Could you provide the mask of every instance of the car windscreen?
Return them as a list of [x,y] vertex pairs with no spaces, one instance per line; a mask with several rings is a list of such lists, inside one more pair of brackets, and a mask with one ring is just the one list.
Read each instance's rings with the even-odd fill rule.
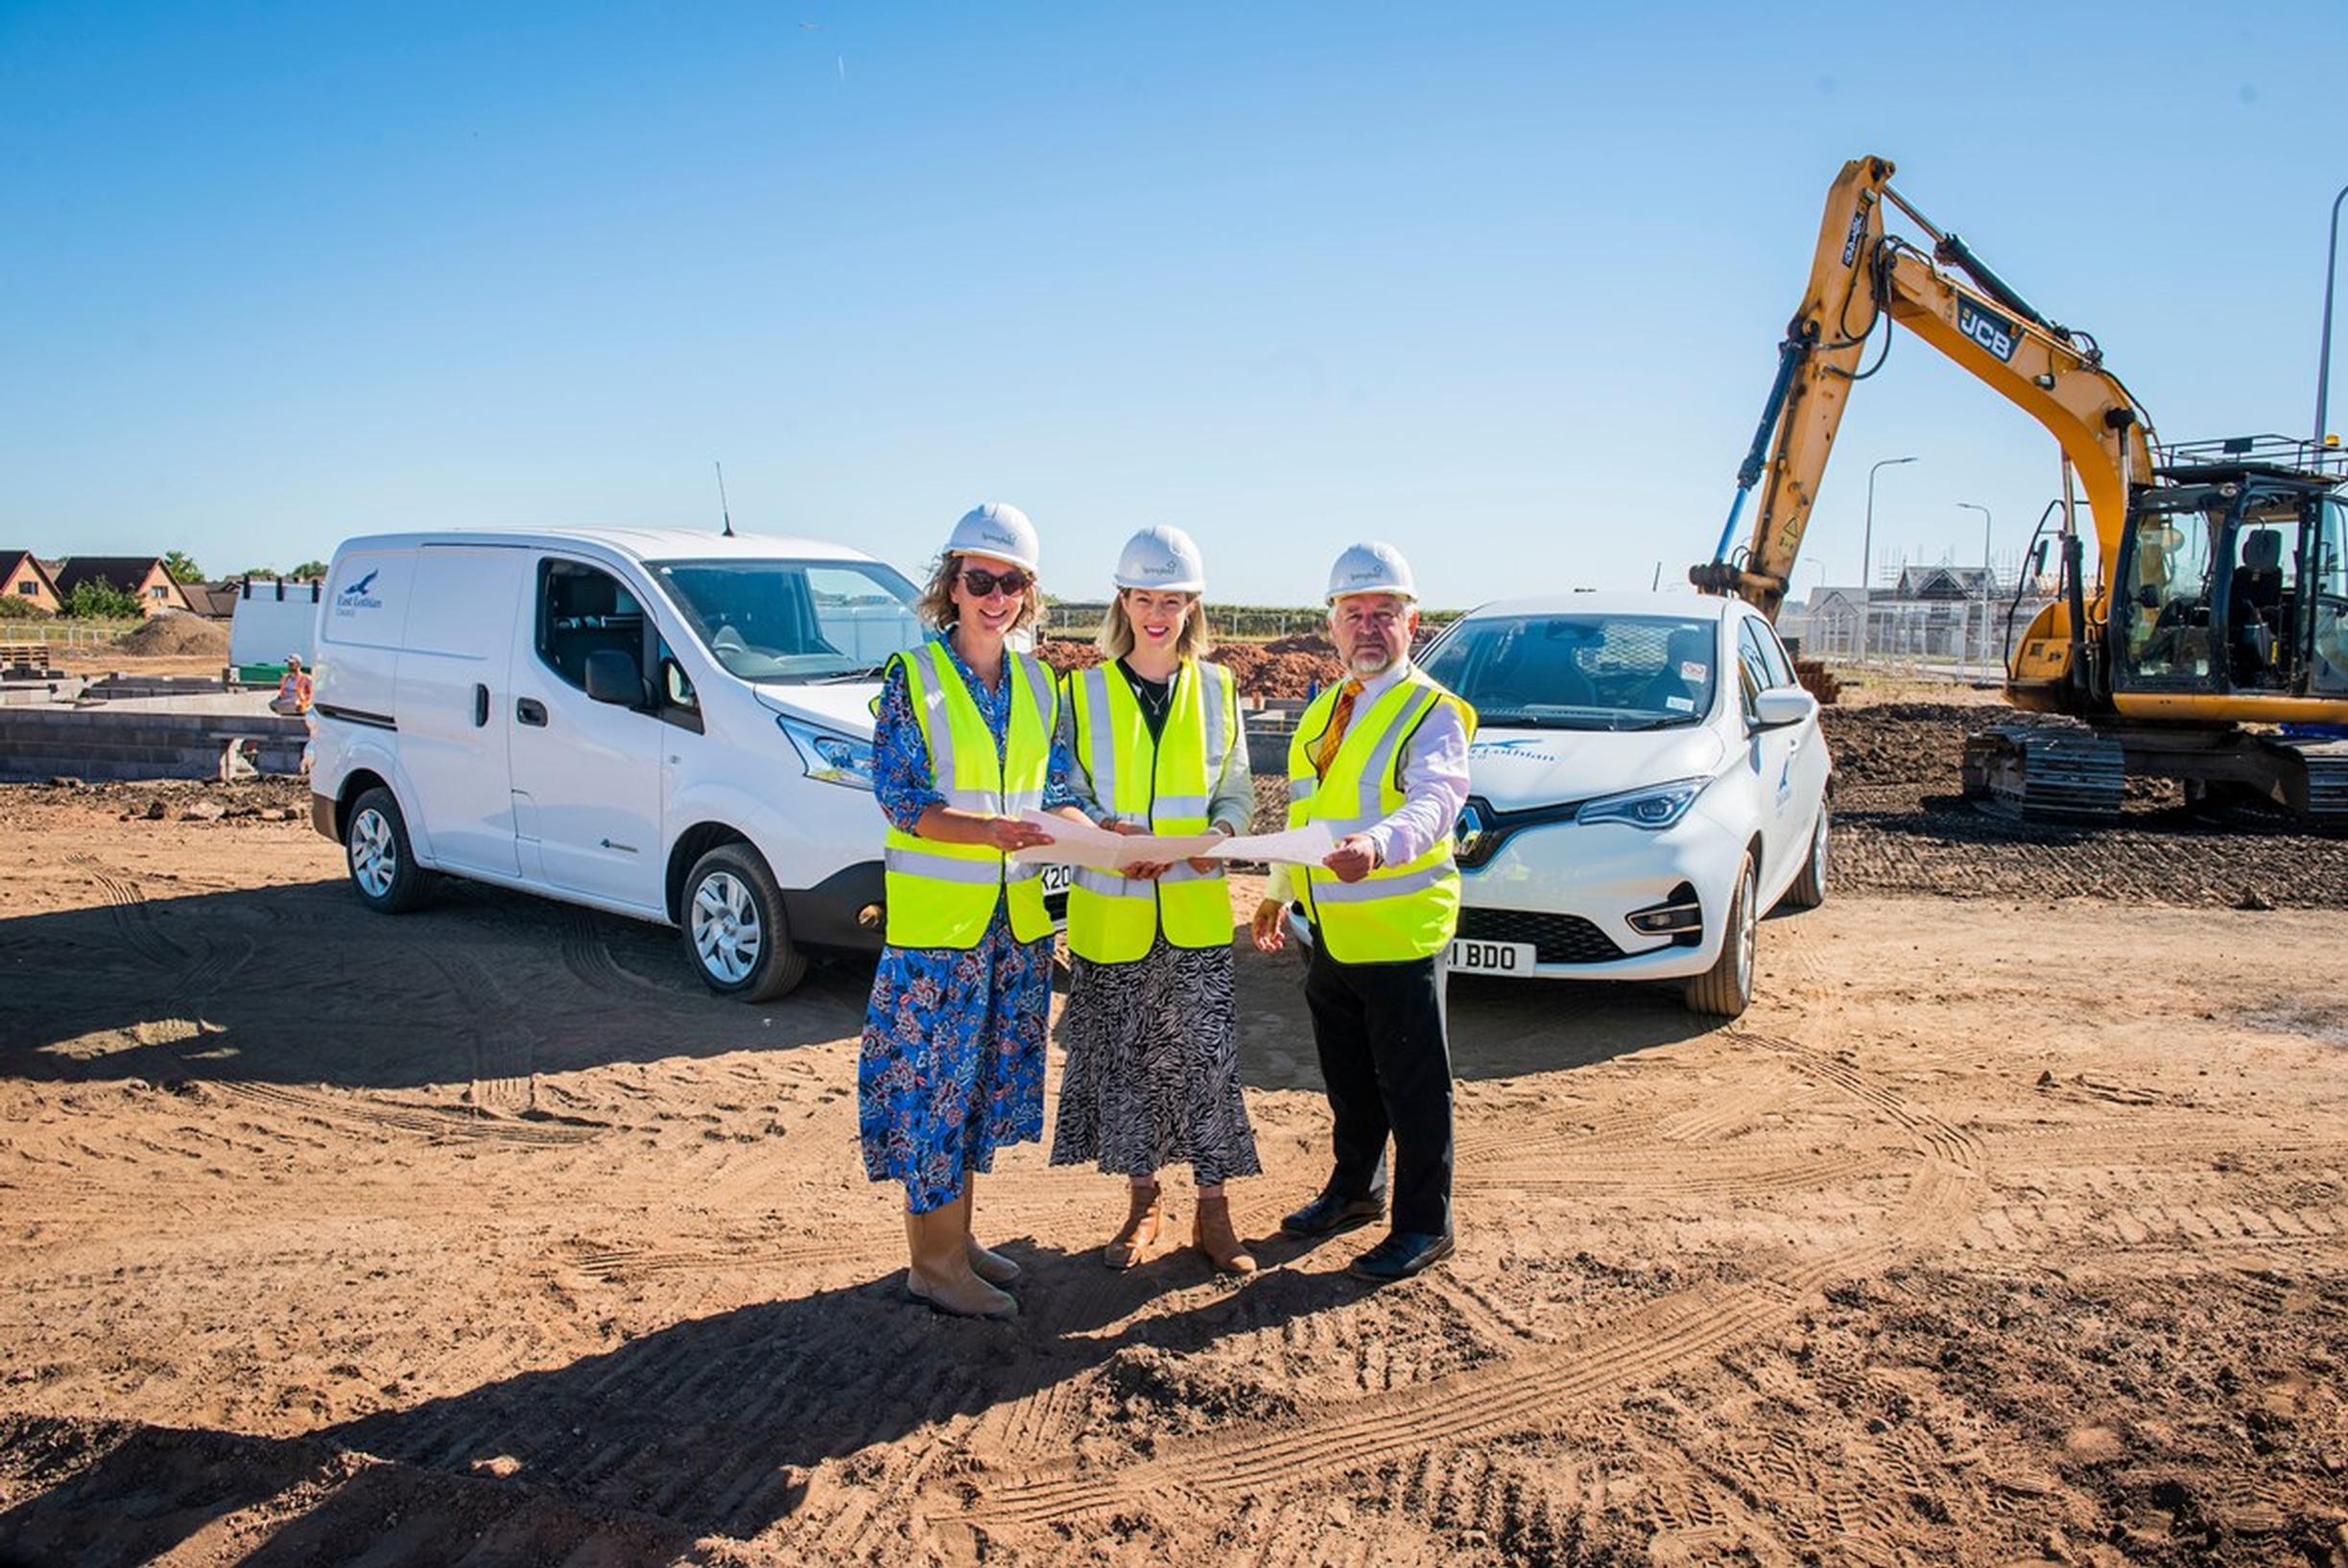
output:
[[1470,702],[1484,725],[1600,730],[1656,728],[1695,724],[1711,709],[1716,681],[1718,622],[1661,615],[1559,613],[1468,618],[1455,625],[1423,661],[1426,673]]
[[890,653],[919,645],[923,633],[913,606],[918,591],[903,576],[880,562],[844,560],[726,559],[648,562],[705,649],[728,672],[747,680],[796,683],[874,676]]

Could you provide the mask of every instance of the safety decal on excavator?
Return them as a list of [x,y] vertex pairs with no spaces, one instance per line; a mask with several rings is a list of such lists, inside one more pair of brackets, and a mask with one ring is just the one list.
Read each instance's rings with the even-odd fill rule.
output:
[[1960,299],[1957,308],[1957,325],[1960,332],[2004,362],[2010,362],[2017,347],[2017,329],[2014,322],[1970,301]]
[[1846,268],[1851,267],[1858,253],[1862,237],[1864,232],[1873,202],[1871,197],[1862,195],[1857,205],[1850,222],[1841,254],[1841,264]]

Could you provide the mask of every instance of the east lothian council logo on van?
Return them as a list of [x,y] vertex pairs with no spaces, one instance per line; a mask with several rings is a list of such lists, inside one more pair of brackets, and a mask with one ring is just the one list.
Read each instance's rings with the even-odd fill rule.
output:
[[369,591],[379,573],[377,568],[344,586],[336,597],[335,607],[338,612],[347,612],[362,609],[377,609],[382,607],[383,601],[371,595]]

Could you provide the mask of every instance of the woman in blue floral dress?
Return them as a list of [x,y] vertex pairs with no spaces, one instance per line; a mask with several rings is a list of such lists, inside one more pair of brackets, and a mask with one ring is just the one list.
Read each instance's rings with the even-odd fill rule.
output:
[[[942,636],[888,665],[876,727],[876,797],[890,826],[890,931],[878,966],[863,1035],[859,1074],[861,1143],[869,1178],[903,1182],[907,1196],[910,1296],[955,1316],[1015,1317],[1016,1302],[997,1287],[1018,1278],[1018,1265],[982,1247],[971,1233],[974,1184],[999,1147],[1040,1139],[1054,939],[1048,919],[1036,934],[1041,891],[1002,855],[1049,841],[1049,834],[1017,817],[1008,787],[1015,731],[1022,747],[1049,746],[1038,804],[1082,820],[1068,784],[1069,759],[1053,725],[1036,737],[1014,719],[1020,703],[1057,703],[1048,670],[1005,646],[1009,632],[1033,623],[1041,607],[1034,532],[1017,509],[990,503],[957,525],[918,608]],[[955,884],[999,882],[984,930],[967,945],[916,946],[899,939],[922,913],[961,901]],[[958,805],[956,759],[932,755],[970,734],[968,701],[992,740],[1001,796]]]

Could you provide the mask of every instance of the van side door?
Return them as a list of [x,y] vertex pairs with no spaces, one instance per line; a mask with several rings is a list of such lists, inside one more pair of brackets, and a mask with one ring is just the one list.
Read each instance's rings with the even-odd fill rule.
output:
[[418,549],[408,591],[410,606],[396,677],[395,713],[399,757],[416,798],[406,801],[411,833],[420,838],[433,864],[449,869],[513,876],[518,868],[510,781],[509,680],[515,622],[526,615],[527,552],[513,547],[427,544]]
[[664,727],[648,701],[633,706],[595,701],[585,692],[588,655],[604,649],[626,653],[643,670],[649,619],[636,588],[607,567],[557,555],[541,555],[534,562],[531,608],[515,630],[511,720],[515,804],[522,839],[524,872],[555,891],[581,894],[664,917],[661,747]]

